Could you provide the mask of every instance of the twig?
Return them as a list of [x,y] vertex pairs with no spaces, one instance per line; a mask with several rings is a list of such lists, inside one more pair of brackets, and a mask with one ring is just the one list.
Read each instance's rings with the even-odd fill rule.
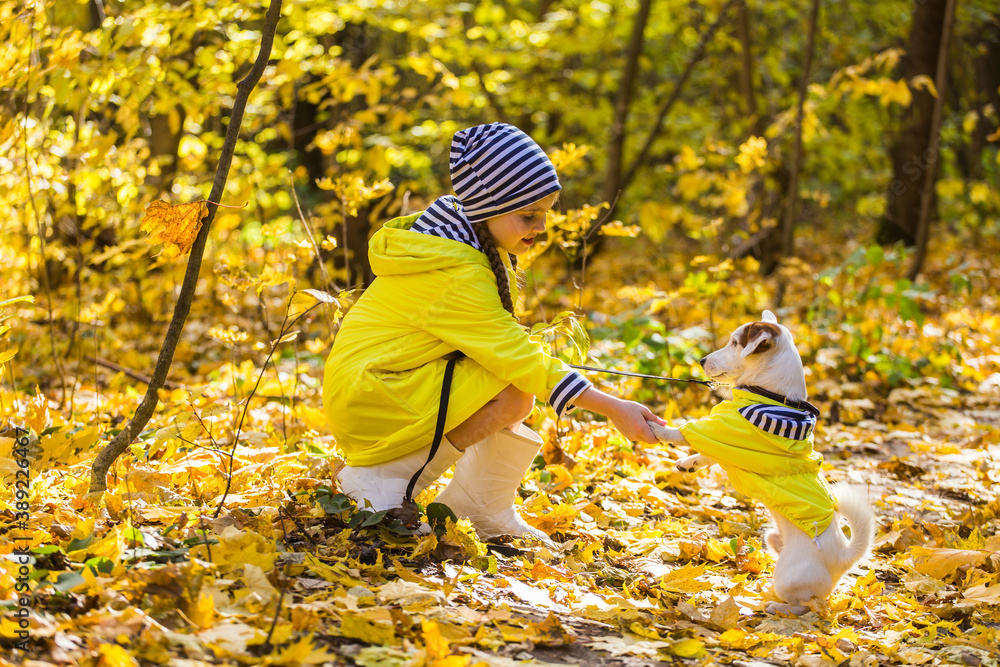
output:
[[[326,290],[330,293],[340,292],[329,276],[314,234],[302,210],[298,196],[295,187],[294,176],[290,170],[291,182],[291,189],[293,197],[298,213],[308,237],[313,247]],[[324,310],[326,311],[331,337],[333,334],[333,322],[329,304],[325,304]]]
[[[268,653],[273,652],[273,647],[270,642],[278,620],[283,603],[285,588],[284,582],[279,578],[279,594],[272,622],[265,640],[263,647]],[[288,543],[287,532],[285,528],[284,521],[282,514],[282,509],[279,503],[279,519],[281,523],[284,540],[286,547]],[[279,571],[279,577],[282,576]]]
[[346,199],[341,199],[342,217],[342,237],[345,277],[345,283],[350,283],[349,249],[348,246],[348,225]]
[[[111,465],[134,440],[149,421],[158,403],[158,390],[164,383],[192,303],[198,280],[205,248],[217,208],[215,204],[209,203],[207,215],[191,249],[181,290],[147,391],[132,417],[114,439],[99,452],[92,466],[89,492],[93,494],[104,492],[107,487],[107,472]],[[282,0],[271,0],[262,31],[261,45],[256,59],[248,75],[237,84],[237,93],[229,118],[227,130],[209,200],[214,202],[222,199],[246,106],[251,93],[260,79],[268,63],[281,10]]]
[[206,548],[208,560],[210,563],[213,562],[210,544],[208,538],[208,532],[206,528],[204,522],[204,516],[199,513],[199,524],[202,531],[202,535]]
[[587,242],[590,237],[596,230],[600,229],[611,216],[615,208],[621,192],[619,191],[615,196],[614,200],[610,204],[607,213],[595,224],[590,227],[582,238],[582,251],[581,264],[580,283],[577,287],[578,291],[578,297],[577,308],[578,314],[582,309],[582,302],[583,290],[585,286],[587,260],[589,255],[587,246]]
[[[152,378],[137,371],[124,367],[109,360],[95,356],[91,359],[98,365],[117,372],[120,372],[133,379],[148,384],[152,383]],[[162,387],[170,390],[185,389],[185,385],[168,380],[162,381]]]
[[[321,303],[317,303],[296,316],[292,321],[288,322],[288,312],[287,308],[278,336],[271,344],[270,351],[261,368],[254,386],[244,401],[239,422],[234,434],[226,487],[219,505],[216,509],[215,516],[218,517],[225,503],[228,494],[231,489],[233,462],[244,422],[249,408],[250,401],[256,393],[265,372],[276,349],[290,329],[297,321]],[[289,298],[289,306],[295,295],[294,291]]]
[[[307,531],[303,525],[291,514],[287,512],[284,508],[279,505],[279,518],[284,512],[299,530],[309,541],[314,546],[319,546],[315,539]],[[286,546],[287,544],[287,533],[286,535]],[[284,531],[284,525],[282,522],[283,529]]]

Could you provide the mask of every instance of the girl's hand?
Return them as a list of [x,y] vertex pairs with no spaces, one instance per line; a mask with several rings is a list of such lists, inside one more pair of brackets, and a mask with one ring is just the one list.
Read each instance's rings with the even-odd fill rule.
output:
[[630,440],[651,444],[655,444],[660,441],[653,433],[646,422],[653,422],[665,427],[666,422],[654,414],[642,404],[636,402],[616,399],[616,403],[607,414],[614,424],[623,435]]
[[599,413],[608,417],[625,437],[630,440],[653,444],[659,442],[647,424],[647,421],[665,426],[666,422],[655,415],[647,408],[639,403],[620,399],[599,390],[591,386],[573,401],[577,407]]

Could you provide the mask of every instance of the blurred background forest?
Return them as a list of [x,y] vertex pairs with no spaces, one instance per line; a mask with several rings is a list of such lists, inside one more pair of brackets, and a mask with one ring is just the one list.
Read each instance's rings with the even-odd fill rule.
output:
[[[20,537],[33,545],[33,657],[90,664],[160,664],[180,655],[246,664],[285,647],[272,664],[315,664],[325,659],[314,640],[368,665],[404,665],[417,646],[428,664],[468,665],[473,647],[515,655],[549,644],[593,665],[579,646],[602,627],[602,651],[667,658],[760,656],[814,666],[891,664],[995,664],[1000,573],[997,551],[1000,343],[1000,0],[615,0],[424,0],[284,0],[267,68],[249,98],[223,196],[207,206],[238,89],[260,48],[267,7],[240,0],[0,0],[0,469],[12,504],[16,425],[30,429],[31,528]],[[450,192],[446,155],[455,130],[495,120],[516,124],[551,153],[564,187],[546,237],[525,258],[520,318],[566,359],[641,373],[702,378],[697,361],[735,328],[770,307],[794,333],[822,419],[816,435],[831,480],[867,485],[881,522],[873,564],[832,599],[823,621],[761,620],[769,563],[756,532],[763,513],[729,495],[719,477],[681,475],[661,453],[631,445],[590,414],[559,422],[543,404],[531,419],[547,443],[521,488],[525,517],[564,544],[533,563],[489,554],[470,534],[406,539],[361,522],[334,482],[339,460],[321,409],[322,367],[341,318],[371,279],[366,240],[384,222]],[[158,201],[212,211],[195,297],[149,414],[128,434],[179,299],[187,258],[141,222],[148,206]],[[645,403],[671,421],[705,414],[721,394],[647,381],[593,376],[604,388]],[[128,435],[101,499],[87,496],[95,453],[120,434]],[[685,562],[656,583],[633,567],[639,556]],[[492,617],[498,597],[531,606],[542,615]],[[1,560],[0,589],[9,602],[17,565]],[[15,514],[2,511],[0,552],[9,553]],[[438,602],[403,595],[415,586]]]
[[[671,329],[704,323],[712,335],[762,306],[785,306],[841,341],[840,368],[860,377],[873,368],[888,386],[934,362],[932,354],[900,355],[890,337],[920,338],[923,315],[939,297],[994,298],[996,285],[990,271],[1000,225],[1000,1],[959,2],[945,32],[947,2],[679,2],[660,0],[617,2],[368,2],[290,2],[284,7],[269,67],[252,96],[223,200],[215,220],[189,329],[174,372],[221,364],[232,347],[269,339],[291,288],[316,287],[345,297],[371,279],[365,242],[386,218],[417,210],[448,189],[447,148],[455,129],[498,120],[516,124],[555,154],[564,185],[560,212],[527,275],[526,321],[542,321],[572,306],[608,325],[606,318],[638,307],[640,339],[654,316]],[[156,255],[138,221],[151,200],[185,203],[207,198],[235,93],[258,48],[264,8],[251,3],[65,0],[0,3],[0,115],[1,300],[32,294],[2,346],[19,349],[14,377],[65,395],[79,379],[113,368],[94,359],[147,370],[176,297],[182,266],[169,253]],[[310,354],[322,356],[330,341],[331,325],[304,340]],[[947,80],[939,124],[933,121],[939,58]],[[931,186],[925,243],[920,239],[921,194]],[[691,361],[681,348],[652,365]],[[894,317],[864,317],[871,309]]]

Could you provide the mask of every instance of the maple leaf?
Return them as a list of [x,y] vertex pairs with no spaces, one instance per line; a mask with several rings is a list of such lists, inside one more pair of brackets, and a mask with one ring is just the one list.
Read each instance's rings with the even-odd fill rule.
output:
[[163,201],[154,201],[149,204],[141,221],[140,228],[150,234],[149,240],[150,244],[163,244],[165,253],[172,259],[189,252],[200,229],[202,220],[208,214],[207,201],[201,200],[193,203],[173,205]]
[[635,655],[640,656],[656,657],[660,649],[667,649],[672,644],[662,641],[655,641],[643,639],[626,632],[622,637],[609,636],[595,637],[595,641],[590,642],[586,645],[591,648],[608,652],[613,656]]
[[327,651],[325,647],[317,647],[313,639],[313,634],[311,633],[297,642],[286,647],[270,661],[274,664],[294,666],[299,665],[314,665],[331,661],[335,656]]

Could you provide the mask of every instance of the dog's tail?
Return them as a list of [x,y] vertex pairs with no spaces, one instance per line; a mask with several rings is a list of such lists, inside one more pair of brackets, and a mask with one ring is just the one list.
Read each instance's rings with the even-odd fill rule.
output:
[[838,501],[837,511],[846,519],[851,529],[851,535],[848,554],[849,562],[853,564],[866,556],[874,539],[875,519],[866,491],[859,487],[840,483],[833,486],[832,490]]

